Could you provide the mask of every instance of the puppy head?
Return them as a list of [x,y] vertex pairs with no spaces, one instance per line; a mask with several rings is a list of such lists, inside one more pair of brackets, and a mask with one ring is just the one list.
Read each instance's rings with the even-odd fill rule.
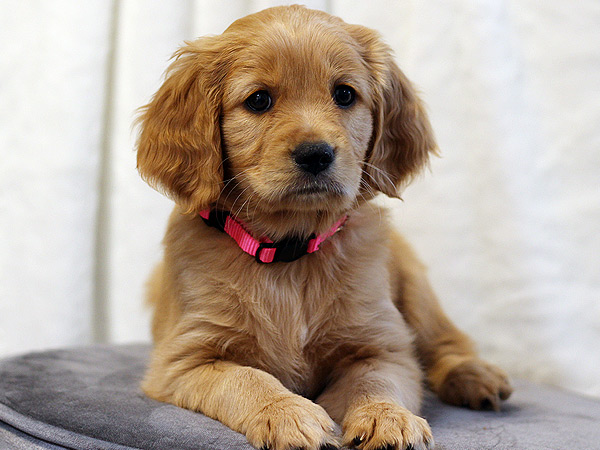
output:
[[393,196],[426,162],[435,145],[428,119],[412,86],[392,60],[389,49],[371,29],[348,24],[328,14],[299,7],[277,7],[237,20],[222,35],[196,40],[179,50],[162,86],[140,117],[141,131],[138,146],[138,168],[143,177],[152,185],[164,191],[190,213],[216,204],[240,215],[261,215],[276,211],[283,213],[322,212],[337,213],[350,209],[359,199],[372,196],[374,190]]

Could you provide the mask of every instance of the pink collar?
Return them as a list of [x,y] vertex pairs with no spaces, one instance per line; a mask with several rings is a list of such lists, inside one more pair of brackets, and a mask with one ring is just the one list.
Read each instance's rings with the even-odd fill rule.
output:
[[202,210],[199,214],[207,225],[216,228],[232,237],[243,251],[255,257],[256,261],[260,263],[283,262],[291,262],[307,254],[317,251],[321,243],[342,229],[347,219],[346,214],[339,220],[325,233],[318,235],[313,234],[306,240],[295,238],[287,238],[276,243],[265,237],[257,240],[247,232],[243,224],[230,215],[228,211],[206,209]]

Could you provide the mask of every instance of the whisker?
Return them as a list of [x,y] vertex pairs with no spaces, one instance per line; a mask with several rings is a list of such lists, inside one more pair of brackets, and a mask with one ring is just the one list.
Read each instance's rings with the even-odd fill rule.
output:
[[[229,180],[228,181],[223,188],[220,193],[221,196],[225,190],[229,184],[230,184],[235,181],[237,183],[227,194],[223,201],[224,203],[228,200],[230,195],[241,185],[241,181],[234,177]],[[249,167],[235,176],[238,177],[246,172],[251,169]],[[245,188],[246,189],[249,187]]]
[[223,167],[225,162],[231,158],[228,156],[226,156],[226,157],[222,159],[220,165],[219,163],[218,169],[222,168]]
[[[364,196],[361,192],[360,195],[366,202],[372,210],[376,210],[378,214],[379,218],[379,224],[381,225],[383,220],[381,208],[375,206],[372,202],[368,201],[364,198]],[[369,192],[372,196],[376,196],[376,192],[374,192],[372,187],[362,179],[361,178],[360,184]]]
[[242,204],[237,210],[234,214],[234,216],[238,216],[245,206],[247,207],[247,206],[251,200],[254,196],[254,193],[252,193]]
[[229,179],[224,185],[222,191],[221,189],[221,193],[224,191],[231,182],[236,181],[237,181],[239,185],[239,181],[238,178],[241,174],[242,175],[249,171],[252,168],[247,168],[232,178]]
[[[248,186],[241,191],[233,202],[231,208],[231,212],[233,213],[235,206],[237,202],[250,187],[251,186]],[[234,214],[235,215],[239,214],[239,210]]]
[[[392,188],[395,187],[395,184],[387,173],[381,169],[372,164],[365,161],[364,165],[371,168],[381,175],[384,179],[386,181],[387,181]],[[380,190],[382,187],[376,179],[368,172],[364,170],[363,169],[363,173],[367,174],[373,181],[377,186]]]

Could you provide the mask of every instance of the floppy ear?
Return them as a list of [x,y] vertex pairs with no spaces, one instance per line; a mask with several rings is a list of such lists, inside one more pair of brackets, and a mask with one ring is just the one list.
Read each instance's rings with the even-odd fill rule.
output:
[[174,55],[174,61],[168,69],[165,81],[148,105],[142,107],[139,119],[141,130],[137,146],[137,167],[142,177],[153,187],[170,197],[187,212],[195,212],[206,208],[217,200],[223,181],[221,141],[219,120],[221,95],[218,62],[222,55],[217,37],[201,38],[181,48]]
[[371,72],[374,95],[372,110],[374,122],[374,129],[370,149],[364,169],[367,174],[365,180],[375,189],[391,197],[399,197],[402,189],[428,162],[430,153],[437,153],[437,147],[427,114],[412,84],[401,71],[393,60],[391,51],[387,45],[383,44],[377,32],[361,26],[351,26],[352,34],[362,46],[362,56]]

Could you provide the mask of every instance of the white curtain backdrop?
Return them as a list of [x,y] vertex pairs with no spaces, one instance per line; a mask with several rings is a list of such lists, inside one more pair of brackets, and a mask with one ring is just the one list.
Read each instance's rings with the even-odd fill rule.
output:
[[[395,51],[400,67],[422,89],[443,155],[405,192],[404,202],[389,202],[395,219],[430,268],[431,279],[450,317],[477,340],[483,355],[505,367],[514,376],[551,383],[600,397],[600,20],[599,0],[511,0],[369,0],[317,0],[304,3],[379,30]],[[282,1],[154,1],[142,0],[36,1],[6,0],[0,3],[0,356],[51,347],[149,340],[148,313],[143,305],[144,280],[161,253],[160,242],[172,203],[147,187],[136,173],[132,124],[136,108],[146,103],[159,86],[170,55],[184,40],[221,32],[234,19]]]

